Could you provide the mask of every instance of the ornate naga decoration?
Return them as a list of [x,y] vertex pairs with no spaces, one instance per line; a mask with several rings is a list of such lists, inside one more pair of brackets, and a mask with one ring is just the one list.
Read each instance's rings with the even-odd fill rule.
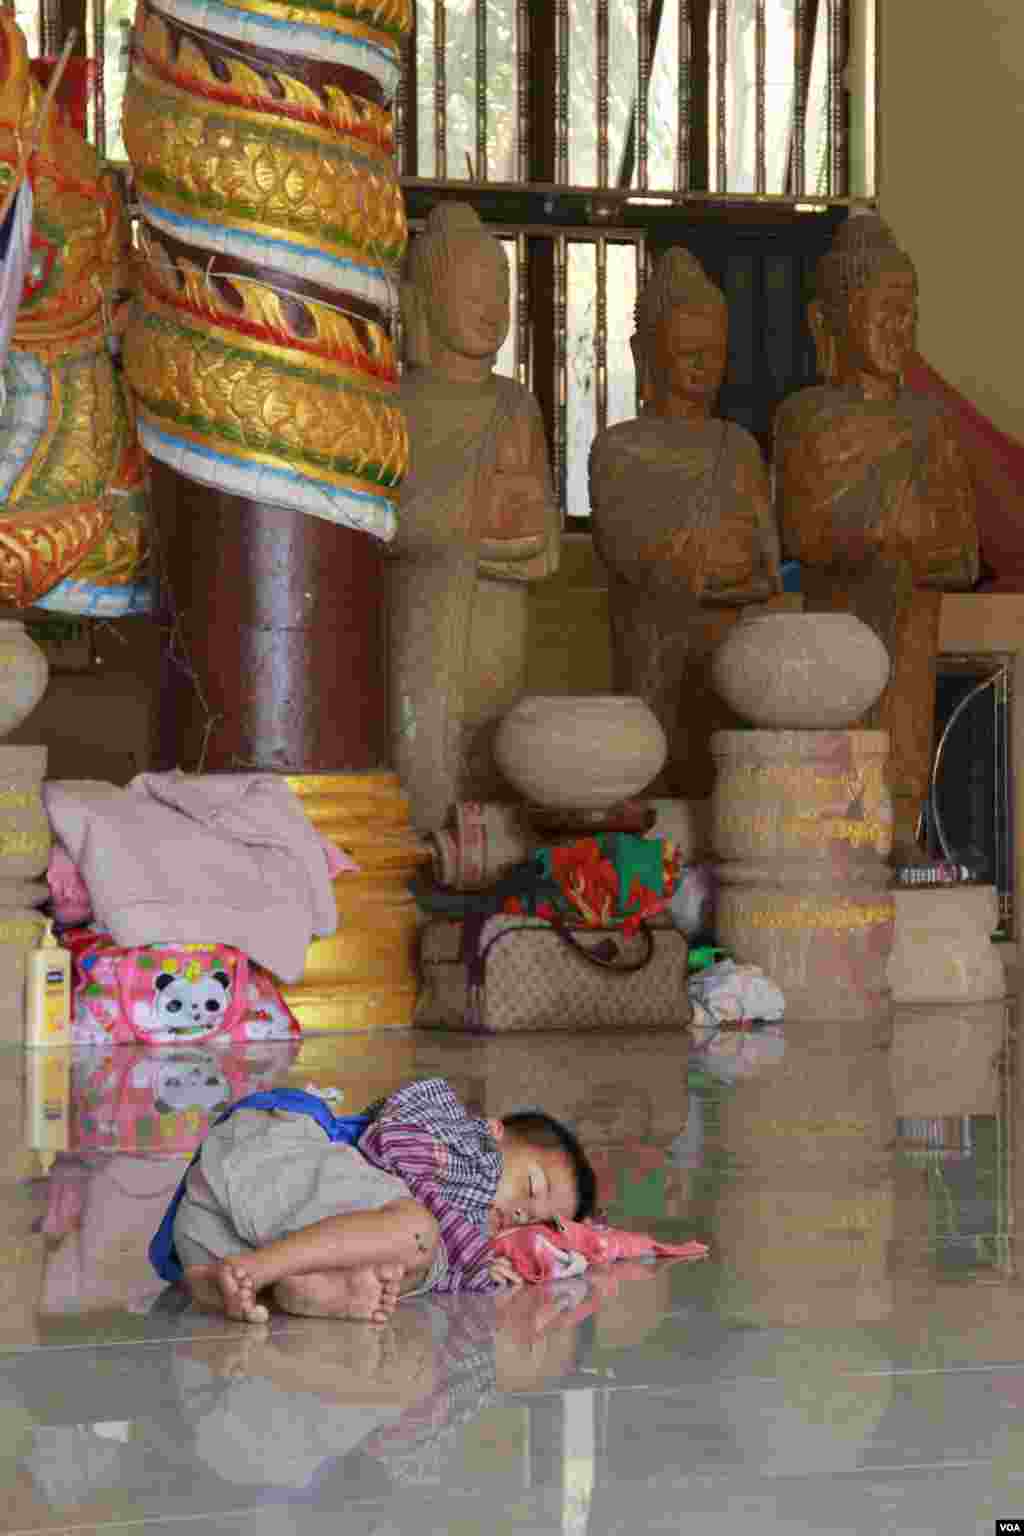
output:
[[[39,603],[58,611],[122,613],[139,609],[138,575],[145,556],[144,480],[131,411],[108,344],[115,307],[125,279],[128,233],[117,182],[63,112],[55,109],[47,116],[29,172],[33,195],[32,235],[24,287],[3,377],[5,398],[0,417],[0,603],[20,608]],[[18,163],[22,143],[39,113],[42,93],[30,74],[25,41],[9,12],[0,12],[0,171],[9,182]]]
[[151,456],[192,479],[236,496],[290,508],[390,540],[395,528],[394,508],[408,453],[390,325],[397,270],[408,236],[393,156],[391,103],[400,74],[399,42],[410,25],[410,0],[230,0],[139,0],[123,128],[141,208],[141,308],[125,339],[126,370],[137,400],[141,441]]

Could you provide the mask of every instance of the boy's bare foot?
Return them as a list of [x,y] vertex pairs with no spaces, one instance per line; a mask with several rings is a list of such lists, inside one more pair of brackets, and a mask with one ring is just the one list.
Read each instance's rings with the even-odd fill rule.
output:
[[285,1312],[301,1316],[346,1319],[382,1324],[389,1321],[398,1303],[404,1270],[399,1264],[377,1264],[358,1268],[330,1271],[290,1277],[276,1283],[272,1292],[275,1303]]
[[270,1316],[266,1306],[258,1302],[252,1278],[236,1260],[229,1258],[216,1264],[193,1266],[186,1269],[184,1279],[194,1303],[203,1310],[220,1313],[232,1319],[252,1323],[266,1323]]

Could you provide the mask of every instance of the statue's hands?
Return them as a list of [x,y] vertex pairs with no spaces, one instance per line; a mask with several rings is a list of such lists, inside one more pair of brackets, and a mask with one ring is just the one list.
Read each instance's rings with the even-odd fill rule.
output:
[[545,578],[557,570],[559,518],[552,496],[543,430],[536,406],[524,413],[498,439],[493,472],[484,480],[476,499],[476,539],[480,573],[511,581],[531,581]]
[[499,470],[492,475],[486,494],[481,498],[480,523],[476,531],[481,542],[487,545],[508,541],[518,542],[531,541],[533,553],[542,548],[547,536],[549,519],[547,487],[542,479],[530,470]]

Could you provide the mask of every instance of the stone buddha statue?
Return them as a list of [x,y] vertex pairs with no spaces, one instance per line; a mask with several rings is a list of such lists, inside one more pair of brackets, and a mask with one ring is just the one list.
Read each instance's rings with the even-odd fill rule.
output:
[[608,569],[614,685],[617,691],[642,696],[657,716],[669,740],[668,781],[677,792],[710,794],[711,764],[700,782],[693,758],[707,755],[708,721],[695,719],[717,708],[706,677],[709,637],[698,622],[703,606],[730,608],[766,599],[779,590],[778,544],[766,471],[758,444],[744,428],[712,415],[727,362],[728,314],[724,297],[688,250],[673,247],[662,256],[638,301],[633,349],[640,385],[642,415],[610,427],[596,437],[590,455],[590,490],[595,548]]
[[892,666],[889,686],[862,726],[888,730],[891,738],[889,776],[894,805],[894,863],[919,862],[915,831],[928,789],[934,719],[935,671],[941,591],[971,588],[978,576],[978,541],[971,478],[950,420],[938,402],[906,391],[902,370],[915,346],[918,293],[915,267],[879,216],[852,214],[819,265],[809,317],[825,384],[793,394],[780,408],[776,421],[777,504],[784,551],[803,564],[802,584],[806,610],[846,609],[870,625],[888,648]]
[[554,573],[558,564],[560,525],[549,472],[545,435],[538,406],[525,387],[492,371],[510,324],[510,276],[504,251],[467,204],[445,203],[433,209],[411,250],[401,296],[407,358],[400,391],[410,438],[410,469],[402,488],[391,566],[391,712],[394,761],[410,801],[413,824],[421,831],[435,830],[457,800],[507,798],[510,792],[493,762],[491,744],[497,724],[522,693],[525,681],[528,584]]

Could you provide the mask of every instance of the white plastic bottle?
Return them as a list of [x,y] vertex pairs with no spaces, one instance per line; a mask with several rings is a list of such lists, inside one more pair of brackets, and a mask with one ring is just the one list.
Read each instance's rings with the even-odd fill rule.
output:
[[26,982],[25,1044],[29,1047],[60,1046],[70,1045],[71,955],[57,943],[53,931],[52,923],[48,921],[39,947],[27,955]]

